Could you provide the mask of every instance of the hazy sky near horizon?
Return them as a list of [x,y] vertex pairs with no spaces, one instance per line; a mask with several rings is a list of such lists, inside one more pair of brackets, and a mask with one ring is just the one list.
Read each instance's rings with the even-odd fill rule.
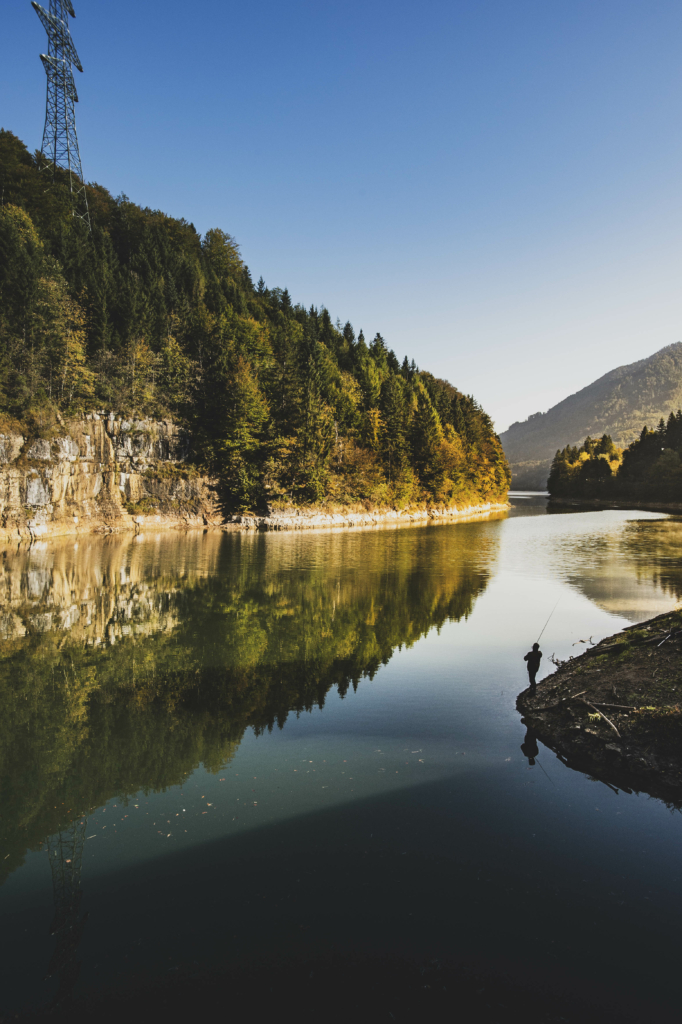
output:
[[[85,72],[79,76],[78,130],[85,176],[140,203],[186,218],[202,232],[217,225],[235,235],[255,279],[290,289],[294,301],[322,306],[369,337],[380,330],[390,347],[478,398],[502,431],[513,421],[547,408],[614,367],[644,357],[682,337],[680,226],[682,219],[682,145],[680,129],[682,5],[674,0],[412,0],[237,4],[215,0],[120,2],[73,0],[77,16],[70,26]],[[0,123],[34,149],[41,145],[46,78],[38,54],[46,50],[45,34],[28,0],[13,0],[3,8],[5,29],[0,40]]]

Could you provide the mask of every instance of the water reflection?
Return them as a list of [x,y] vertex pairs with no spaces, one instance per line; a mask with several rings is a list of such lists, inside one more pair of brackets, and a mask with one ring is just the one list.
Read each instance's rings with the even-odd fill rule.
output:
[[[288,715],[322,707],[331,688],[342,697],[389,660],[396,647],[410,646],[433,627],[468,616],[486,586],[497,549],[497,536],[474,522],[455,529],[288,537],[204,535],[118,538],[6,551],[0,563],[1,624],[0,692],[4,711],[0,725],[0,784],[3,795],[1,847],[10,853],[0,864],[0,882],[51,835],[61,851],[76,821],[111,798],[173,787],[200,764],[216,772],[232,758],[247,728],[260,732],[284,725]],[[74,899],[58,896],[57,902],[72,909],[58,912],[59,962],[74,972],[68,954],[81,928]],[[72,875],[78,859],[76,839],[72,857],[50,855],[52,864],[61,863],[61,892],[77,891]]]
[[[682,521],[672,519],[661,513],[618,510],[560,510],[548,508],[545,498],[537,497],[513,509],[515,532],[513,545],[503,545],[500,567],[521,576],[551,577],[568,583],[605,611],[637,622],[669,610],[675,598],[682,596]],[[541,529],[535,517],[543,515]]]
[[525,737],[520,749],[528,760],[530,766],[535,766],[535,760],[539,755],[539,750],[537,742],[537,737],[531,728],[527,728]]
[[47,979],[58,976],[59,980],[58,987],[51,1004],[54,1010],[68,1005],[72,998],[73,990],[80,973],[81,963],[78,957],[78,948],[88,915],[79,913],[82,900],[81,883],[82,859],[87,819],[81,819],[48,839],[48,851],[53,884],[54,906],[54,915],[50,928],[50,935],[56,938],[56,946],[48,966],[46,975]]
[[575,564],[580,571],[572,573],[572,579],[591,600],[607,611],[624,616],[633,622],[657,615],[670,609],[671,602],[682,597],[682,521],[658,517],[638,519],[626,523],[621,527],[590,538],[581,549],[581,564]]
[[[606,635],[625,623],[585,598],[603,603],[608,574],[632,586],[635,598],[671,603],[676,590],[676,557],[665,520],[623,513],[545,516],[539,504],[532,516],[415,530],[243,537],[202,535],[96,539],[5,553],[0,564],[0,690],[4,713],[0,726],[0,869],[11,874],[1,892],[5,942],[0,953],[8,978],[2,995],[13,1013],[29,1000],[65,1006],[71,992],[126,984],[142,971],[163,979],[174,965],[278,958],[284,950],[303,959],[345,951],[358,955],[477,958],[507,965],[521,915],[538,923],[527,944],[528,962],[546,979],[561,961],[561,988],[609,977],[613,994],[629,999],[633,987],[668,993],[675,979],[679,826],[658,802],[623,796],[565,769],[520,722],[513,702],[526,677],[522,657],[556,608],[542,638],[542,649],[563,659],[575,653],[577,640]],[[631,971],[631,934],[639,935],[637,972]],[[616,608],[638,609],[628,594]],[[325,705],[324,714],[299,714]]]

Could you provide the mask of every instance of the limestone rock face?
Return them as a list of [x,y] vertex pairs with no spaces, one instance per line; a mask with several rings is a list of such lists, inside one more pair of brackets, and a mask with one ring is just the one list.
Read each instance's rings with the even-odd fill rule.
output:
[[19,455],[24,444],[24,439],[22,435],[0,434],[0,464],[5,464],[13,462]]
[[223,521],[216,498],[214,483],[186,462],[189,449],[188,435],[171,421],[125,420],[112,413],[106,417],[95,413],[65,424],[61,435],[50,438],[25,438],[18,434],[0,434],[0,539],[6,541],[87,532],[139,531],[142,526],[162,528],[220,525]]

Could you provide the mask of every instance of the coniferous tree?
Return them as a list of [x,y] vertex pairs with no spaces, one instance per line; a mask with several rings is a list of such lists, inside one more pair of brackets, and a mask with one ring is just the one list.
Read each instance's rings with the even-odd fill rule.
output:
[[381,391],[381,449],[389,482],[393,482],[402,476],[408,457],[407,432],[408,408],[405,393],[405,386],[401,378],[391,373],[383,383]]
[[426,487],[433,483],[438,474],[439,468],[437,456],[443,437],[441,422],[425,388],[423,387],[417,390],[417,403],[412,422],[411,433],[411,446],[413,463],[422,483]]
[[325,307],[295,305],[287,289],[267,288],[261,277],[255,287],[234,238],[219,227],[201,237],[192,224],[134,204],[125,194],[114,198],[100,184],[88,185],[93,232],[72,217],[68,183],[61,173],[48,191],[34,159],[11,133],[0,130],[0,182],[4,203],[0,210],[0,410],[32,428],[38,408],[76,415],[92,407],[137,416],[170,416],[189,429],[195,459],[218,478],[226,509],[241,510],[299,501],[403,505],[418,502],[456,503],[506,495],[509,469],[491,423],[475,401],[405,358],[401,366],[380,333],[370,343],[348,323],[333,322]]

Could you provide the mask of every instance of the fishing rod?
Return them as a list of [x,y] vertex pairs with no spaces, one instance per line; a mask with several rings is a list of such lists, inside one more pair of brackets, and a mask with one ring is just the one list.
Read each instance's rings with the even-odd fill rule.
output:
[[561,598],[557,601],[540,633],[536,642],[539,643],[539,642],[557,607],[560,602]]
[[541,769],[552,785],[555,785],[554,781],[551,778],[545,770],[540,761],[539,758],[536,758],[536,763]]

